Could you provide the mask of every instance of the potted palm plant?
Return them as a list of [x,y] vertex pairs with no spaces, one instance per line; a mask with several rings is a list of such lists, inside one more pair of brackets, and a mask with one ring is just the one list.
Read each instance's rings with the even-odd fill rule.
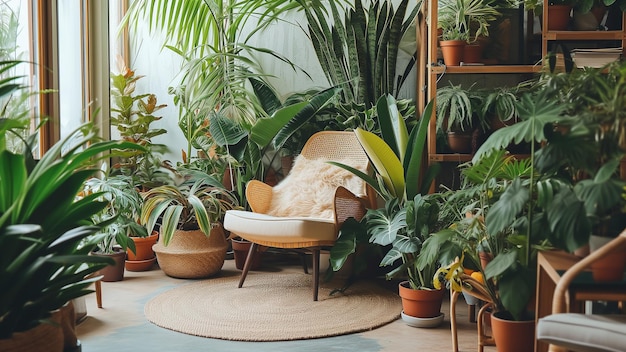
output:
[[141,213],[141,222],[151,232],[159,222],[160,240],[153,246],[160,267],[169,276],[180,278],[201,278],[215,275],[223,266],[228,246],[221,222],[226,210],[238,208],[237,198],[221,184],[221,180],[200,171],[189,170],[182,175],[182,181],[174,185],[163,185],[152,189],[144,195],[144,202]]
[[[421,244],[433,230],[439,213],[437,199],[426,194],[434,177],[438,170],[438,166],[431,167],[424,171],[424,175],[420,175],[427,127],[433,104],[429,102],[420,119],[409,135],[407,124],[399,113],[393,96],[382,96],[377,103],[377,110],[383,138],[358,128],[355,133],[375,168],[375,178],[341,164],[333,163],[349,170],[367,182],[385,201],[385,206],[379,209],[369,209],[361,223],[362,227],[355,226],[354,222],[349,222],[343,226],[336,244],[331,250],[331,263],[335,271],[339,270],[348,255],[356,250],[357,237],[362,236],[362,228],[367,231],[368,241],[389,249],[379,265],[384,266],[392,266],[400,263],[387,273],[388,278],[404,275],[408,280],[399,283],[400,295],[403,299],[403,317],[409,324],[417,326],[436,326],[442,321],[443,315],[439,313],[444,291],[434,289],[431,278],[436,268],[436,261],[417,267],[417,259],[421,254]],[[409,302],[421,302],[419,308],[413,308]],[[426,296],[427,301],[423,298],[413,299],[415,295]],[[421,180],[421,182],[407,182],[407,180]]]

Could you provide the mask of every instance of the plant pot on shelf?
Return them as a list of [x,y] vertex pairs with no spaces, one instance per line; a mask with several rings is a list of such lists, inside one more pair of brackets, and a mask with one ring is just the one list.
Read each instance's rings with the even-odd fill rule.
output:
[[145,237],[131,237],[135,245],[135,254],[129,249],[127,249],[126,269],[130,271],[145,271],[151,269],[156,261],[156,255],[152,248],[158,238],[158,231],[153,231],[152,235]]
[[113,253],[92,252],[92,255],[111,257],[115,263],[114,265],[109,265],[99,270],[96,274],[96,276],[101,275],[103,276],[101,280],[105,282],[111,282],[120,281],[124,279],[124,275],[126,252],[120,248],[115,247]]
[[466,43],[462,40],[444,40],[439,42],[439,45],[441,49],[445,65],[450,66],[459,66],[464,59],[463,57],[464,49]]
[[534,350],[535,332],[535,320],[519,321],[509,320],[504,318],[502,312],[496,312],[491,315],[491,327],[494,340],[498,351],[517,352],[526,352]]
[[[443,315],[441,312],[441,308],[444,292],[443,290],[432,290],[424,289],[416,290],[411,288],[408,281],[399,282],[399,295],[402,300],[403,311],[402,313],[403,319],[410,325],[417,326],[418,322],[422,319],[428,322],[428,326],[422,327],[433,327],[439,325],[443,320]],[[418,318],[417,320],[410,318]]]
[[[246,240],[237,238],[233,238],[231,241],[232,247],[234,254],[235,264],[237,269],[242,270],[247,259],[251,245],[251,242]],[[257,270],[261,266],[262,260],[262,255],[263,251],[262,246],[258,246],[252,261],[250,270]]]
[[447,134],[447,140],[449,149],[453,153],[459,153],[464,154],[472,152],[472,132],[456,131],[449,131]]
[[570,15],[572,8],[570,5],[550,5],[547,7],[548,25],[548,30],[552,30],[556,31],[563,30],[567,30],[569,25],[570,19]]
[[482,63],[483,46],[479,44],[475,43],[477,44],[465,44],[463,54],[463,63]]
[[[626,267],[626,253],[623,251],[614,251],[595,261],[591,265],[592,276],[595,282],[604,282],[621,281],[624,277],[624,271]],[[590,253],[600,248],[613,239],[612,237],[607,237],[592,235],[589,241]]]
[[159,241],[153,246],[160,268],[169,276],[177,278],[193,279],[210,277],[218,273],[221,269],[224,263],[228,246],[222,225],[213,228],[209,237],[199,230],[186,231],[182,230],[176,230],[169,243],[166,247]]

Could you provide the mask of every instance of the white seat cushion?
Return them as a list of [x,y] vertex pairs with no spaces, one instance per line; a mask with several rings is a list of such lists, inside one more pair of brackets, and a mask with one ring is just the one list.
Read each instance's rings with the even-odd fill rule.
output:
[[621,352],[626,350],[626,315],[589,315],[574,313],[565,313],[561,314],[553,314],[540,319],[537,326],[537,338],[542,341],[565,347],[573,351],[590,352]]
[[238,210],[230,210],[226,212],[224,220],[224,228],[252,242],[301,243],[315,241],[334,241],[336,238],[336,232],[335,225],[333,220],[317,218],[293,217],[278,217],[246,211]]

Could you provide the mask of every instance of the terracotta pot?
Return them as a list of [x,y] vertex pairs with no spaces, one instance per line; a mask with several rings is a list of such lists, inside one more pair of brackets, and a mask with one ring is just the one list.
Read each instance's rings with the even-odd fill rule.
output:
[[493,260],[493,255],[490,253],[481,251],[481,252],[478,253],[481,264],[482,269],[485,270],[486,267],[491,260]]
[[444,292],[443,290],[419,290],[411,289],[408,281],[404,281],[399,284],[399,294],[402,299],[403,312],[407,315],[419,318],[433,318],[439,316],[441,313],[441,308]]
[[570,18],[570,14],[572,7],[568,5],[551,5],[547,7],[548,23],[548,30],[555,30],[553,31],[562,30],[567,30],[569,24]]
[[195,279],[209,277],[214,275],[220,271],[224,263],[228,246],[222,225],[213,228],[209,237],[199,230],[190,231],[176,230],[168,246],[164,246],[159,240],[153,247],[160,267],[168,276],[179,278]]
[[453,131],[447,133],[447,139],[449,148],[452,153],[459,153],[464,154],[471,153],[472,149],[472,134],[467,133],[463,132],[451,132]]
[[[622,249],[617,251],[614,251],[603,257],[597,260],[591,264],[592,278],[597,282],[602,282],[621,281],[624,277],[624,272],[626,265],[626,254]],[[600,248],[613,239],[612,237],[607,237],[592,235],[589,242],[590,250],[592,252]]]
[[481,45],[477,44],[466,44],[464,47],[463,58],[463,62],[466,63],[480,63],[482,62],[482,58],[483,48]]
[[156,262],[156,256],[154,257],[149,259],[143,260],[131,260],[133,261],[127,260],[125,262],[125,266],[126,270],[136,272],[143,271],[147,271],[153,269],[154,265]]
[[156,242],[158,238],[158,232],[154,230],[151,236],[145,237],[130,237],[135,244],[136,250],[134,254],[130,249],[127,249],[127,260],[132,261],[143,261],[151,259],[155,257],[155,253],[152,249],[152,247]]
[[[251,246],[251,242],[245,240],[239,239],[231,239],[232,248],[234,253],[235,264],[237,269],[242,270],[244,266],[246,260],[248,256],[249,250]],[[260,246],[258,246],[251,264],[250,270],[257,270],[261,266],[262,252],[260,249]]]
[[96,275],[101,275],[103,276],[101,280],[105,282],[112,282],[119,281],[123,280],[124,276],[124,269],[125,265],[126,252],[119,248],[114,248],[114,253],[110,254],[97,252],[92,252],[92,255],[110,257],[114,260],[115,264],[114,265],[110,265],[98,271]]
[[535,320],[523,321],[517,321],[502,319],[500,312],[497,312],[491,315],[491,327],[494,340],[498,351],[515,352],[526,352],[534,350],[535,324]]
[[465,41],[459,40],[447,40],[445,41],[440,41],[439,43],[442,53],[445,65],[450,66],[459,66],[462,61],[464,60],[463,55],[465,45]]

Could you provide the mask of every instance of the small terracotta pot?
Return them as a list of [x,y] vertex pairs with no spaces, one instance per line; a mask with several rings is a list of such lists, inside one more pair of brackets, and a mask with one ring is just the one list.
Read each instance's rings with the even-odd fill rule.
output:
[[158,238],[158,232],[154,230],[151,236],[145,237],[131,237],[135,245],[136,250],[134,254],[129,248],[127,251],[127,260],[132,261],[142,261],[149,260],[155,257],[155,253],[152,249],[152,247],[156,242]]
[[408,281],[404,281],[399,284],[399,294],[402,299],[403,312],[407,315],[419,318],[433,318],[440,315],[441,308],[444,292],[443,290],[417,290],[410,288]]
[[568,5],[551,5],[547,7],[548,23],[548,30],[567,30],[570,19],[570,14],[572,7]]
[[[237,269],[242,270],[248,256],[249,250],[251,246],[251,242],[244,240],[236,239],[232,239],[231,242],[234,253],[235,264]],[[252,260],[251,266],[250,270],[257,270],[261,266],[262,252],[258,246],[256,251]]]
[[500,313],[496,312],[491,315],[491,327],[496,346],[498,351],[517,352],[526,352],[534,350],[535,324],[535,320],[523,321],[503,320]]
[[472,150],[472,134],[461,132],[454,132],[450,131],[447,135],[447,139],[449,148],[451,152],[456,153],[470,153]]
[[463,62],[466,63],[478,63],[482,62],[482,57],[483,49],[481,45],[477,44],[466,44],[464,47],[463,58]]
[[444,41],[440,41],[439,43],[442,53],[445,65],[450,66],[459,66],[463,60],[463,56],[465,44],[465,41],[459,40],[448,40]]

